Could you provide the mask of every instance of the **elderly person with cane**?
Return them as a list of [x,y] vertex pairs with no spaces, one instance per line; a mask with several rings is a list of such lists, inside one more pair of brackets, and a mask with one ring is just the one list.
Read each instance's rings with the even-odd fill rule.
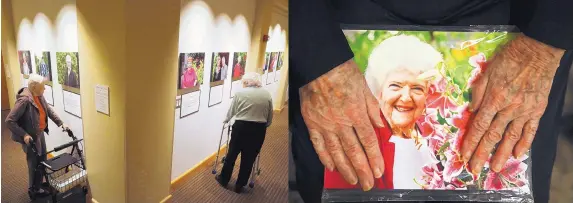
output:
[[266,128],[271,125],[273,109],[272,100],[270,93],[261,88],[260,74],[250,72],[244,75],[242,79],[244,90],[235,94],[224,123],[228,123],[234,116],[233,130],[231,136],[228,153],[226,156],[224,164],[220,174],[216,176],[216,179],[221,186],[226,187],[230,179],[237,156],[241,153],[241,160],[240,169],[234,191],[240,194],[247,183],[254,163],[262,147],[265,138]]
[[[21,144],[27,160],[29,177],[29,191],[31,196],[45,196],[49,194],[47,190],[42,189],[43,171],[35,169],[39,162],[46,160],[46,154],[38,161],[38,155],[46,153],[46,149],[45,134],[49,134],[48,125],[48,117],[65,131],[68,128],[57,115],[54,111],[47,103],[43,95],[45,88],[45,78],[37,74],[30,74],[27,88],[23,88],[18,91],[17,99],[13,109],[12,109],[7,117],[6,122],[8,128],[12,133],[11,139]],[[35,143],[36,150],[38,154],[34,154],[30,146],[31,141]]]

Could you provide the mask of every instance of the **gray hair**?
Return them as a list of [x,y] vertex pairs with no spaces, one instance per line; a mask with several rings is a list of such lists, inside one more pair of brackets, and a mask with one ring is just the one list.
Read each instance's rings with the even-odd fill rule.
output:
[[45,78],[43,76],[33,73],[35,74],[30,74],[28,80],[28,88],[33,89],[38,85],[43,85],[45,81]]
[[383,86],[387,78],[388,74],[399,69],[403,69],[411,71],[415,73],[423,73],[434,70],[439,63],[444,61],[443,60],[442,54],[429,44],[422,41],[416,37],[412,36],[401,35],[391,37],[385,40],[372,50],[368,60],[368,65],[365,71],[365,77],[370,89],[376,98],[379,98],[383,90]]
[[260,74],[259,74],[255,72],[248,72],[244,74],[242,78],[242,82],[244,87],[262,87],[261,81],[260,77],[261,78]]

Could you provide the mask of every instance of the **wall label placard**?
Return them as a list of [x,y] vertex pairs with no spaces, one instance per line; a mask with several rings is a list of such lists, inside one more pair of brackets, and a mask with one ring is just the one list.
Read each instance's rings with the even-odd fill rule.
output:
[[104,85],[99,85],[99,84],[95,86],[95,101],[96,111],[104,114],[108,115],[110,114],[109,109],[109,87]]

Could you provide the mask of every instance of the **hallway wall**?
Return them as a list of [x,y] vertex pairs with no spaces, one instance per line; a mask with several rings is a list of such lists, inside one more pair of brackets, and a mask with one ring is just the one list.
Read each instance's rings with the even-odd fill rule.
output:
[[[189,171],[216,152],[219,148],[218,144],[224,119],[232,99],[231,94],[241,88],[240,79],[233,82],[231,78],[234,52],[248,52],[246,70],[255,70],[248,65],[258,58],[255,53],[250,52],[254,40],[260,40],[252,37],[257,16],[257,9],[261,9],[261,0],[247,0],[241,1],[219,0],[204,1],[192,0],[183,0],[182,4],[179,47],[179,53],[195,53],[199,52],[205,54],[203,78],[203,83],[196,92],[192,92],[179,90],[177,98],[181,107],[175,107],[175,119],[173,153],[172,172],[171,177],[172,181]],[[228,76],[221,85],[210,83],[212,59],[213,52],[229,52],[229,62]],[[282,51],[286,45],[286,37],[284,29],[288,25],[285,20],[287,16],[281,15],[282,21],[273,16],[274,24],[284,23],[278,29],[278,34],[267,44],[277,44],[268,51]],[[271,86],[265,86],[272,94],[273,98],[277,98],[278,82],[274,82]],[[199,106],[198,110],[193,108],[193,96]],[[177,84],[172,84],[175,89]],[[216,100],[221,102],[212,102]],[[226,142],[225,138],[222,143]]]
[[[81,118],[65,111],[64,106],[64,96],[71,94],[64,90],[62,85],[59,84],[57,72],[56,52],[78,52],[77,16],[76,11],[75,0],[33,1],[35,0],[19,0],[15,1],[3,0],[3,5],[11,5],[11,9],[13,24],[14,39],[10,39],[9,35],[3,39],[3,57],[5,57],[9,79],[9,94],[11,98],[11,103],[14,102],[16,92],[21,88],[27,86],[27,80],[21,72],[18,55],[18,50],[26,50],[30,51],[31,57],[31,64],[33,72],[36,73],[36,62],[35,57],[40,56],[42,52],[49,51],[50,55],[51,76],[52,80],[51,85],[46,85],[46,90],[44,96],[48,101],[48,103],[52,102],[52,107],[65,124],[69,126],[78,138],[83,138],[83,126]],[[72,140],[63,132],[57,128],[56,124],[49,119],[50,135],[46,137],[46,144],[49,149]],[[76,99],[80,98],[79,93],[77,96],[73,94]],[[4,29],[6,25],[3,25],[3,38],[4,36]],[[80,112],[79,116],[81,116],[81,104],[80,107]],[[9,45],[14,43],[14,47]],[[70,105],[67,110],[71,110]]]

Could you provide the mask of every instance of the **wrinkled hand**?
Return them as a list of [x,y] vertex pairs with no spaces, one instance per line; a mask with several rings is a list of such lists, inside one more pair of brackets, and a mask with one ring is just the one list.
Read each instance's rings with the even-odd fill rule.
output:
[[31,141],[33,141],[32,137],[31,136],[26,134],[24,137],[24,143],[25,141],[26,145],[29,145]]
[[364,190],[370,190],[374,184],[374,179],[383,176],[384,164],[373,125],[374,124],[378,127],[383,127],[382,121],[379,115],[379,106],[377,101],[370,91],[362,74],[353,60],[349,60],[313,81],[300,89],[301,101],[301,109],[304,120],[309,130],[310,138],[321,161],[326,168],[331,171],[337,169],[347,182],[354,185],[359,182]]
[[528,151],[534,139],[539,123],[548,103],[548,98],[554,76],[564,51],[544,44],[521,34],[506,46],[500,53],[493,58],[483,76],[477,80],[472,89],[472,102],[470,106],[471,111],[477,112],[462,143],[462,155],[464,160],[468,161],[474,174],[479,174],[497,144],[499,144],[490,162],[490,166],[493,171],[499,172],[510,156],[520,157]]
[[66,131],[70,130],[68,126],[64,124],[61,125],[62,131]]

